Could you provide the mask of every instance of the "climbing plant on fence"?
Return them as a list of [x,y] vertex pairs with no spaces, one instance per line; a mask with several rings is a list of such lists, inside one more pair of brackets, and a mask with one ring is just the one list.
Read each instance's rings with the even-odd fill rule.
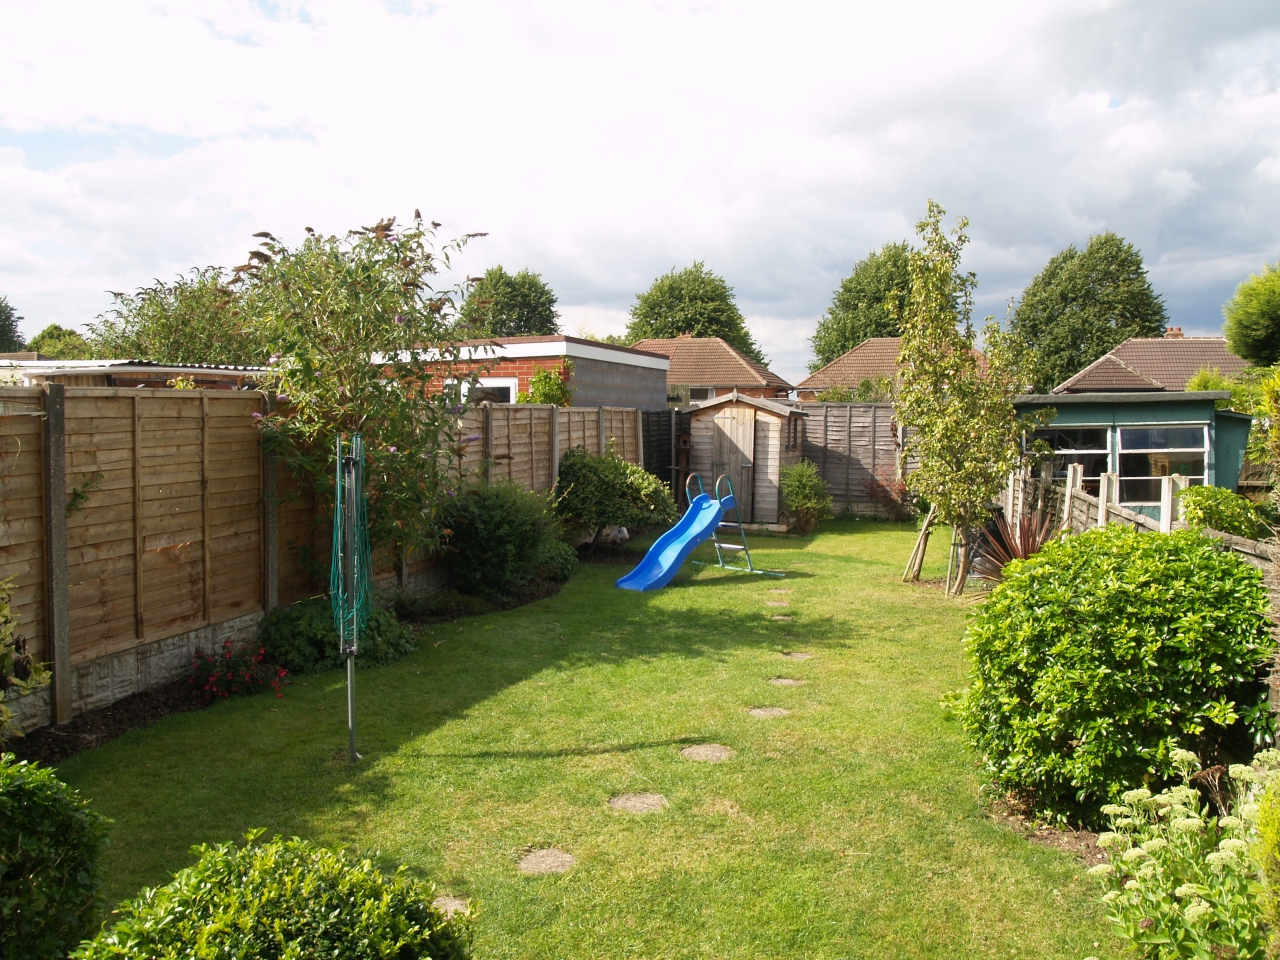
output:
[[334,448],[337,434],[365,434],[370,534],[375,546],[432,550],[440,544],[439,505],[457,481],[454,468],[464,450],[459,421],[462,405],[458,383],[476,375],[456,371],[462,346],[448,333],[462,289],[438,285],[451,257],[473,234],[435,249],[435,224],[425,224],[418,215],[406,228],[398,227],[393,218],[337,238],[309,232],[301,244],[293,248],[267,233],[247,264],[237,268],[249,323],[273,357],[269,385],[280,405],[262,421],[265,442],[298,479],[311,486],[321,503],[331,502]]
[[[983,330],[983,356],[976,351],[976,331],[971,317],[976,276],[959,268],[967,220],[960,217],[950,237],[941,225],[945,210],[931,199],[926,217],[916,225],[924,247],[910,255],[911,288],[901,326],[901,385],[894,405],[899,422],[910,430],[906,449],[920,464],[905,480],[913,493],[931,503],[935,520],[953,525],[962,544],[969,532],[988,520],[988,509],[1009,473],[1023,461],[1022,436],[1053,415],[1051,410],[1031,416],[1019,415],[1010,401],[1029,381],[1028,357],[1019,343],[989,316]],[[961,562],[955,590],[962,589],[965,570]]]

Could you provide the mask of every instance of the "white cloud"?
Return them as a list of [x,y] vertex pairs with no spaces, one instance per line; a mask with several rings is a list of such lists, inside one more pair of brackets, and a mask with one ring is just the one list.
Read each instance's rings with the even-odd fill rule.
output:
[[47,323],[82,324],[107,306],[107,294],[200,265],[239,263],[259,228],[297,239],[305,225],[332,232],[419,207],[453,235],[487,229],[458,261],[472,275],[495,263],[538,270],[557,290],[568,333],[584,321],[598,333],[619,332],[634,295],[662,272],[701,259],[730,282],[758,338],[785,378],[802,377],[813,325],[851,264],[886,241],[907,238],[930,196],[972,219],[969,266],[980,273],[979,313],[998,313],[1058,248],[1113,228],[1140,246],[1177,324],[1212,329],[1222,300],[1257,263],[1280,258],[1280,196],[1257,185],[1280,179],[1280,10],[1270,3],[1056,2],[1013,8],[1004,3],[925,0],[912,4],[620,2],[611,3],[366,0],[208,0],[197,8],[167,0],[108,4],[43,3],[0,7],[0,29],[14,51],[0,65],[0,286],[35,330]]

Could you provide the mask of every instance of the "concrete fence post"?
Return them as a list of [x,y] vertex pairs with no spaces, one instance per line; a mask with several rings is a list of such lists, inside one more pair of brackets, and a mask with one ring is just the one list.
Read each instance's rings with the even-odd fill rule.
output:
[[1064,497],[1064,508],[1062,524],[1066,528],[1071,528],[1072,522],[1073,495],[1075,490],[1082,486],[1083,468],[1082,464],[1068,464],[1066,487]]
[[643,469],[645,465],[644,456],[644,414],[642,410],[638,408],[635,411],[635,426],[637,434],[636,448],[637,452],[637,463]]
[[1173,499],[1172,522],[1182,521],[1182,505],[1180,497],[1182,492],[1189,486],[1189,482],[1185,476],[1178,474],[1171,475],[1172,495]]
[[1174,503],[1174,485],[1172,476],[1161,477],[1159,532],[1164,533],[1169,533],[1172,527]]
[[[277,458],[274,454],[264,449],[262,455],[262,493],[263,525],[262,534],[263,556],[263,578],[262,597],[264,612],[268,614],[279,604],[279,521],[278,470]],[[275,399],[268,394],[263,396],[267,414],[275,410]]]
[[72,683],[70,650],[67,557],[67,515],[65,412],[65,385],[57,383],[45,383],[43,400],[44,415],[43,458],[45,612],[46,654],[52,654],[53,673],[51,686],[52,720],[56,725],[70,721],[72,714]]
[[1111,487],[1115,475],[1108,473],[1102,473],[1099,478],[1098,509],[1097,527],[1106,527],[1108,520],[1108,508],[1111,498]]
[[560,410],[559,406],[551,405],[550,410],[549,442],[550,466],[550,490],[554,491],[558,485],[560,450],[559,422],[560,418]]

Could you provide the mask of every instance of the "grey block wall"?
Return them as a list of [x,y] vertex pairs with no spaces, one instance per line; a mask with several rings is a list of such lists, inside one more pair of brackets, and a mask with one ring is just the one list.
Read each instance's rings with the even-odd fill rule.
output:
[[649,410],[666,408],[666,371],[575,356],[572,384],[574,390],[573,401],[574,406],[599,406],[630,407]]

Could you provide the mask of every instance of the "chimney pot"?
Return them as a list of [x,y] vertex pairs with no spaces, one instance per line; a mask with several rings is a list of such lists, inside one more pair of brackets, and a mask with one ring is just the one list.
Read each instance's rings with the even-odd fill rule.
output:
[[1169,339],[1183,339],[1182,327],[1169,327],[1164,334],[1164,338]]

